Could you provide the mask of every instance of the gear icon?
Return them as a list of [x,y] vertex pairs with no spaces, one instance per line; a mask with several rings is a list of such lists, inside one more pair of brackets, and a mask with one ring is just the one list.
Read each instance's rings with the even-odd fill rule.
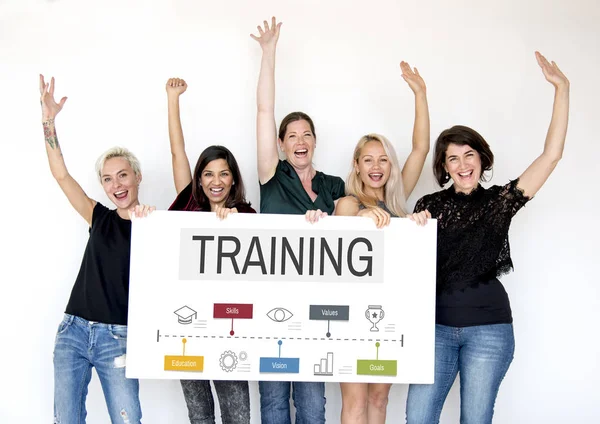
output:
[[228,372],[232,372],[236,368],[238,363],[238,359],[236,355],[233,351],[228,350],[222,353],[219,362],[220,366],[222,370]]
[[241,351],[239,355],[240,360],[242,361],[246,361],[248,357],[248,356],[247,352],[243,351]]

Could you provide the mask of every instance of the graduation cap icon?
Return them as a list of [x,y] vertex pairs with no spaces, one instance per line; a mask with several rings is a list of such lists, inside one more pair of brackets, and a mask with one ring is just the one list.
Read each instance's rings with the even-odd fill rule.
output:
[[191,308],[187,306],[184,306],[173,312],[178,316],[178,322],[181,324],[190,324],[194,318],[197,318],[197,312]]

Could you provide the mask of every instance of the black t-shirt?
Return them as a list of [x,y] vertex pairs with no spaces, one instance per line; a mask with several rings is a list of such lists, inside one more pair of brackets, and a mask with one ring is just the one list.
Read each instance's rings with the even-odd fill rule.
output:
[[89,231],[90,235],[84,254],[81,266],[66,309],[66,313],[92,321],[108,324],[127,325],[130,259],[131,221],[121,218],[115,210],[110,210],[98,202],[93,210],[92,223]]
[[286,161],[279,161],[274,176],[264,184],[260,185],[260,213],[283,214],[304,214],[309,210],[319,210],[332,214],[335,208],[334,201],[345,195],[345,183],[340,177],[332,176],[317,171],[312,181],[312,189],[318,196],[313,202],[303,186],[294,168]]
[[508,295],[500,281],[495,278],[493,280],[460,290],[452,292],[441,291],[436,294],[436,323],[443,325],[455,327],[466,327],[470,326],[507,323],[512,323],[512,314]]
[[454,187],[420,198],[415,207],[415,213],[427,209],[438,224],[437,261],[437,323],[456,327],[512,322],[508,297],[497,277],[508,272],[513,268],[508,237],[508,232],[512,218],[529,200],[518,187],[518,179],[503,186],[493,186],[487,189],[479,186],[468,195],[456,192]]

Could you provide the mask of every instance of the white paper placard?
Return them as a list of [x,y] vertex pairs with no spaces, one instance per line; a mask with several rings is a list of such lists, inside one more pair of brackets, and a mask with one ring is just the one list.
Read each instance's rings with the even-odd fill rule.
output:
[[127,377],[161,379],[256,380],[350,382],[433,383],[436,249],[436,220],[421,228],[408,219],[394,219],[384,230],[378,230],[370,219],[354,217],[328,217],[315,224],[308,224],[303,216],[252,214],[235,214],[220,222],[213,213],[158,211],[146,218],[134,219],[132,234],[127,356]]

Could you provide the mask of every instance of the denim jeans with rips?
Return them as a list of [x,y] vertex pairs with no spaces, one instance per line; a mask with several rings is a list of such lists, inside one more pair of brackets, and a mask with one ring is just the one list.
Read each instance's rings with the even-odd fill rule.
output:
[[54,424],[84,424],[87,414],[85,405],[92,369],[95,366],[102,388],[112,424],[139,424],[141,419],[141,409],[139,399],[139,383],[137,379],[127,379],[125,375],[127,326],[92,322],[66,313],[57,333],[54,351]]

